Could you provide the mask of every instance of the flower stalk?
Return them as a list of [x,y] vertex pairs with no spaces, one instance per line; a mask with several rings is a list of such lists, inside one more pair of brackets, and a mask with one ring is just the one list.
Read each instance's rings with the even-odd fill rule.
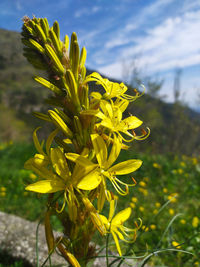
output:
[[[116,200],[115,193],[124,196],[128,194],[130,187],[136,185],[131,178],[129,183],[124,182],[119,176],[135,172],[141,166],[142,161],[138,159],[131,159],[119,163],[115,163],[122,149],[128,149],[127,142],[148,137],[148,130],[138,137],[134,130],[142,125],[142,121],[133,115],[123,118],[129,103],[137,99],[140,95],[137,91],[133,96],[126,94],[128,88],[122,83],[111,82],[95,72],[87,76],[85,64],[87,55],[85,47],[80,50],[76,33],[72,33],[71,40],[66,34],[64,42],[60,40],[60,31],[58,21],[54,22],[53,27],[50,28],[46,18],[31,18],[25,17],[22,29],[22,41],[24,45],[24,55],[33,66],[47,72],[45,78],[37,76],[34,78],[36,82],[50,90],[52,94],[47,101],[52,107],[45,113],[37,112],[33,113],[37,118],[50,124],[54,129],[45,140],[39,142],[38,133],[39,127],[33,133],[33,139],[37,153],[25,163],[25,168],[33,171],[38,177],[37,181],[26,186],[26,190],[49,195],[45,217],[45,231],[49,254],[57,248],[68,263],[75,267],[80,266],[85,266],[90,259],[95,256],[95,247],[90,243],[96,230],[103,236],[111,233],[116,245],[118,253],[122,255],[119,241],[134,242],[138,228],[131,229],[124,226],[124,222],[131,216],[131,208],[127,208],[115,215]],[[53,213],[63,224],[63,233],[58,242],[54,238],[50,220]],[[104,92],[92,91],[88,90],[92,81],[101,86]],[[101,214],[106,203],[110,204],[110,211],[108,218]],[[107,183],[112,183],[113,190],[108,190]]]

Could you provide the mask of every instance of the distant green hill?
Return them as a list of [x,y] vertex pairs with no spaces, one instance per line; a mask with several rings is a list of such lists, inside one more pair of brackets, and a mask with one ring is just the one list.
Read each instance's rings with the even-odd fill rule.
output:
[[[32,111],[42,111],[48,109],[44,104],[44,100],[49,94],[48,90],[39,86],[31,77],[39,73],[26,61],[23,55],[23,47],[21,43],[20,33],[0,29],[0,122],[0,142],[12,140],[17,141],[30,140],[33,128],[40,124],[39,120],[33,117]],[[150,127],[151,131],[150,137],[144,141],[134,143],[134,147],[139,150],[146,151],[163,153],[170,152],[178,152],[188,154],[199,153],[200,143],[200,139],[199,135],[200,129],[200,114],[190,109],[179,104],[168,104],[146,94],[130,105],[129,112],[139,117],[144,121],[144,125]],[[131,92],[131,88],[128,90]]]

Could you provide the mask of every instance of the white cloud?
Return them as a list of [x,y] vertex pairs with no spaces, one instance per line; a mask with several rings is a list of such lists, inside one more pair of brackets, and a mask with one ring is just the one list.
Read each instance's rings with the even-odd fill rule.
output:
[[163,8],[167,7],[165,6],[169,4],[174,1],[172,0],[158,0],[156,1],[150,5],[147,5],[137,16],[134,12],[134,15],[132,16],[127,20],[125,20],[121,28],[122,29],[117,29],[115,33],[114,31],[110,39],[109,38],[106,44],[105,42],[105,47],[106,49],[110,49],[120,45],[126,44],[131,42],[134,41],[135,36],[133,35],[133,31],[137,29],[150,17],[154,17],[155,15],[160,13]]
[[[132,46],[121,48],[121,54],[118,53],[117,60],[110,64],[104,64],[104,66],[99,67],[98,70],[104,74],[115,78],[122,79],[123,66],[122,59],[129,64],[131,68],[131,61],[133,61],[138,54],[140,55],[136,62],[138,68],[146,70],[148,75],[154,75],[158,73],[165,78],[165,73],[167,70],[173,72],[175,68],[179,67],[183,69],[197,65],[200,65],[200,37],[199,33],[200,25],[200,8],[193,11],[187,11],[174,17],[168,18],[158,25],[148,30],[143,38],[139,37],[134,39],[134,42]],[[182,80],[182,89],[186,92],[181,94],[189,101],[191,106],[195,103],[196,93],[196,88],[199,87],[200,81],[200,75],[194,74],[191,73],[189,77],[184,77],[184,73],[183,71]],[[168,93],[168,101],[173,101],[173,74],[170,83],[168,82],[163,87],[163,93]],[[113,48],[116,44],[120,44],[117,39],[113,40]],[[106,48],[112,47],[111,39],[107,44]],[[130,35],[129,40],[132,38]],[[166,78],[169,81],[169,77]]]
[[99,67],[98,70],[101,73],[107,76],[108,77],[113,78],[122,79],[122,62],[117,62],[103,67]]
[[149,65],[152,71],[165,70],[179,66],[180,67],[184,67],[194,65],[200,63],[199,59],[200,51],[200,35],[198,34],[200,27],[200,9],[199,11],[187,13],[181,17],[172,18],[168,19],[158,26],[148,31],[146,37],[137,40],[137,45],[124,49],[121,57],[128,58],[132,57],[138,53],[141,53],[141,60],[140,64],[145,65]]
[[100,6],[94,6],[91,8],[85,8],[79,9],[75,12],[74,16],[75,18],[79,18],[85,15],[88,16],[88,15],[97,13],[101,8]]

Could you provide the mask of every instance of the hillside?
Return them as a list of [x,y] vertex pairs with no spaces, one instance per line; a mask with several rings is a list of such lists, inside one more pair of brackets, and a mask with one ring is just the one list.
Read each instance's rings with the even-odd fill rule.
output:
[[[47,110],[43,103],[44,99],[49,94],[48,90],[39,86],[32,78],[37,72],[26,60],[23,56],[23,51],[19,33],[0,29],[0,112],[0,142],[3,142],[12,140],[17,141],[30,140],[32,129],[41,122],[32,116],[32,110],[38,111]],[[143,120],[145,125],[151,128],[151,134],[148,140],[140,142],[134,143],[135,148],[140,150],[163,153],[170,152],[178,152],[187,154],[191,154],[199,151],[200,143],[199,133],[200,129],[200,114],[190,109],[179,104],[169,104],[146,94],[130,105],[129,112],[137,116]],[[128,90],[131,92],[131,88]]]

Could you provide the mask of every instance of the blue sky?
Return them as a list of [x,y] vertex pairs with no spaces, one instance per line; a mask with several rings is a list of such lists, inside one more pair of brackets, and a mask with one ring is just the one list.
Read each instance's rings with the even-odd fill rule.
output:
[[70,35],[74,30],[78,35],[79,44],[86,47],[88,54],[86,65],[90,68],[94,69],[108,76],[126,81],[130,79],[133,66],[136,66],[142,76],[150,76],[156,79],[165,79],[161,93],[167,95],[166,101],[173,102],[173,91],[174,73],[176,68],[182,68],[181,83],[181,98],[192,107],[197,106],[197,95],[200,89],[200,0],[0,0],[0,28],[18,31],[20,31],[22,24],[21,20],[24,15],[40,17],[47,17],[51,25],[55,19],[59,22],[61,30],[61,36]]

